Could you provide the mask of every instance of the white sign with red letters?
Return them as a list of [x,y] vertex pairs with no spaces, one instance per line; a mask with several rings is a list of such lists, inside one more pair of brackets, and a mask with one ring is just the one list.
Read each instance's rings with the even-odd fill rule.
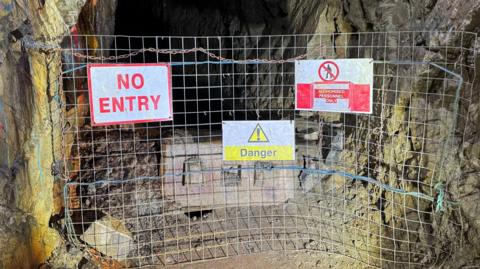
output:
[[169,64],[163,63],[156,64],[88,64],[88,85],[90,101],[90,112],[92,125],[97,126],[106,125],[139,123],[146,122],[165,121],[172,120],[171,73]]
[[373,93],[373,59],[334,59],[332,60],[300,60],[295,62],[296,105],[297,110],[323,111],[328,112],[359,113],[364,113],[368,114],[372,113]]

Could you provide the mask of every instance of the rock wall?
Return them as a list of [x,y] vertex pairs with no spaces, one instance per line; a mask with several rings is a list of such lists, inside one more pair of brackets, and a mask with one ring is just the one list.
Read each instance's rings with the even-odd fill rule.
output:
[[[478,221],[478,208],[473,201],[479,199],[478,190],[478,184],[480,177],[478,162],[480,156],[478,148],[478,142],[480,137],[479,120],[479,102],[478,85],[473,78],[479,74],[473,70],[462,70],[456,69],[458,73],[462,72],[467,81],[474,81],[473,89],[467,86],[462,89],[462,97],[458,119],[457,137],[452,146],[448,148],[447,161],[445,166],[447,182],[447,188],[452,198],[461,200],[459,210],[449,211],[435,218],[431,233],[435,237],[433,245],[441,249],[447,249],[452,252],[451,258],[440,255],[441,261],[435,265],[447,268],[458,268],[465,266],[478,264],[479,260],[478,237],[479,230]],[[444,42],[454,42],[464,38],[459,34],[452,34],[452,39],[448,40],[432,31],[449,31],[462,30],[478,32],[479,27],[478,14],[480,7],[479,1],[369,1],[355,0],[353,1],[329,1],[326,7],[318,18],[316,31],[326,32],[374,31],[431,30],[433,38],[426,44],[447,44]],[[398,124],[398,119],[402,118],[408,110],[394,108],[390,111],[384,111],[388,115],[387,126],[388,134],[412,131],[414,137],[417,130],[409,130],[406,126]],[[447,125],[444,131],[428,134],[435,140],[442,141],[448,129]],[[465,59],[458,54],[452,53],[449,60],[455,59],[459,62],[465,61],[472,63],[472,59]],[[425,106],[425,100],[418,98],[409,103],[413,107]],[[427,59],[436,59],[441,52],[422,52]],[[392,141],[394,136],[386,138],[385,144],[397,145],[401,147],[403,141]],[[302,25],[306,16],[298,16],[298,21],[294,21],[291,25]],[[408,100],[402,95],[396,97],[395,103],[401,104]],[[465,40],[466,44],[473,48],[478,40]],[[434,110],[440,107],[440,103],[433,103],[431,109]],[[420,164],[428,167],[434,164],[428,162]],[[391,210],[387,204],[383,211],[388,212]],[[338,40],[337,46],[341,47],[344,41]],[[441,144],[428,146],[437,149]],[[407,90],[408,85],[404,85],[399,87]],[[412,140],[414,148],[419,144]],[[386,148],[383,156],[387,157],[386,151],[391,149]],[[398,177],[390,172],[390,177]],[[418,122],[420,118],[411,119]],[[386,217],[387,223],[392,224]],[[395,44],[397,40],[390,40]],[[399,148],[400,152],[406,150]],[[395,246],[401,249],[401,245]]]
[[63,35],[69,32],[71,26],[76,23],[80,11],[85,2],[84,0],[58,1],[18,1],[2,0],[0,4],[0,227],[0,268],[36,268],[45,262],[52,252],[63,241],[59,232],[51,227],[52,215],[62,214],[61,191],[62,179],[56,171],[55,161],[59,159],[61,143],[61,123],[57,79],[60,73],[60,54],[34,45],[30,41],[34,40],[53,47],[59,44]]

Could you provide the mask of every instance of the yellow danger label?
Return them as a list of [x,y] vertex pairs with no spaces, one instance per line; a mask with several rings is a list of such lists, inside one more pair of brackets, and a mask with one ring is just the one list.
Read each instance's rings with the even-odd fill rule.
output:
[[239,161],[252,161],[259,160],[263,161],[268,160],[295,160],[294,150],[294,146],[270,146],[225,146],[224,151],[224,160]]
[[249,138],[248,142],[252,143],[259,142],[269,142],[269,141],[264,131],[260,125],[261,124],[257,124]]

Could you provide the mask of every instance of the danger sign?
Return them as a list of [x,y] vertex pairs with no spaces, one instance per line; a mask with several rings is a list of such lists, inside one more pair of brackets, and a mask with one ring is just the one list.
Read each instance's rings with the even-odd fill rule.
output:
[[373,93],[373,59],[337,59],[333,60],[300,60],[295,62],[296,105],[296,109],[301,110],[353,113],[372,113]]
[[88,65],[88,77],[90,104],[90,110],[92,125],[96,126],[118,124],[125,124],[172,120],[171,79],[169,64],[160,63],[158,64],[92,64]]
[[258,161],[281,160],[295,160],[295,146],[294,121],[280,121],[224,121],[222,130],[223,138],[223,159],[227,161]]
[[260,124],[257,124],[248,141],[248,142],[252,143],[261,142],[269,142],[268,138],[267,137]]

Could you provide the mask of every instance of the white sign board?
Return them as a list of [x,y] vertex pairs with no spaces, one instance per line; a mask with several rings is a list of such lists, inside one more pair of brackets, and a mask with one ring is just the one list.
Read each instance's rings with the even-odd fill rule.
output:
[[356,113],[372,114],[373,92],[373,59],[335,59],[333,60],[299,60],[295,62],[296,107],[297,110],[303,110],[333,112]]
[[88,65],[88,85],[90,101],[90,112],[92,125],[97,126],[119,124],[126,124],[148,122],[172,120],[171,76],[169,64],[161,63],[157,64],[92,64]]
[[276,120],[274,121],[223,121],[222,133],[223,139],[223,159],[227,161],[254,161],[289,160],[295,160],[295,130],[293,121]]

